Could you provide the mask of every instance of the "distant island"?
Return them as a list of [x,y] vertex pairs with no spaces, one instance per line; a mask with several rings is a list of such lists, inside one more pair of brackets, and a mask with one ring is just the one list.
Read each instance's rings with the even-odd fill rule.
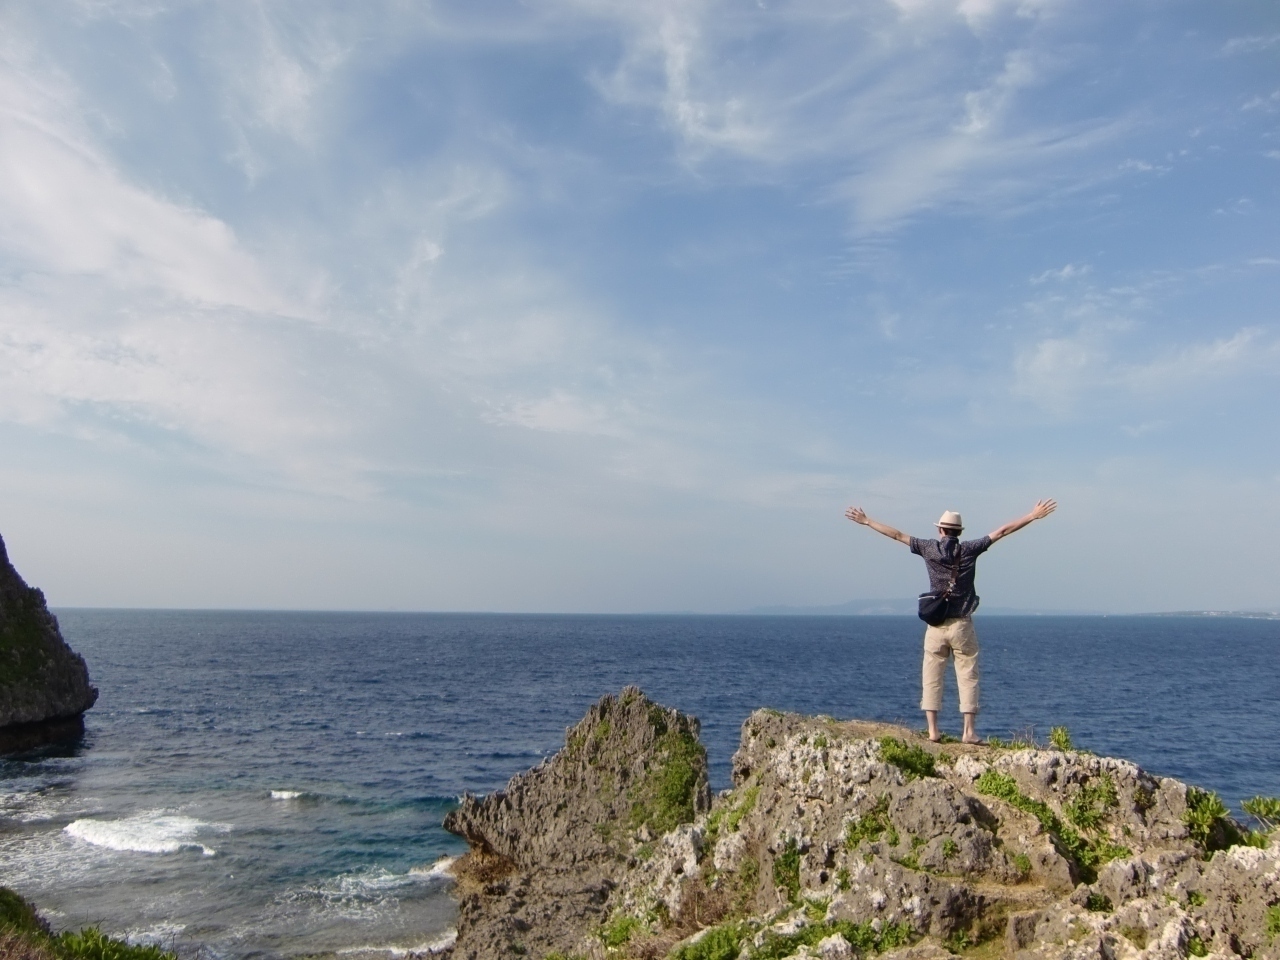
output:
[[[917,599],[912,597],[887,599],[857,599],[838,604],[810,606],[788,605],[757,606],[736,612],[740,615],[759,616],[915,616],[917,612]],[[1099,610],[1077,610],[980,606],[975,616],[1168,616],[1191,617],[1227,617],[1253,619],[1280,619],[1280,611],[1197,610],[1183,611],[1155,611],[1126,614],[1117,614]]]

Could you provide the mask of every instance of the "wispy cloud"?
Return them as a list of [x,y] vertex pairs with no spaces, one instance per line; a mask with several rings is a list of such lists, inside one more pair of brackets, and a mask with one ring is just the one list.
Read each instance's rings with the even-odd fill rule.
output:
[[1082,278],[1091,272],[1090,264],[1077,264],[1069,263],[1060,268],[1047,270],[1028,279],[1032,285],[1039,285],[1049,281],[1065,281]]
[[1230,378],[1255,375],[1270,377],[1280,375],[1280,340],[1257,328],[1242,328],[1228,337],[1169,346],[1141,360],[1117,343],[1117,333],[1126,328],[1123,324],[1089,323],[1068,334],[1044,338],[1024,349],[1014,360],[1013,392],[1058,416],[1074,413],[1082,403],[1100,404],[1117,393],[1154,398],[1184,393]]
[[1230,56],[1258,52],[1268,49],[1280,43],[1280,32],[1270,34],[1257,34],[1234,38],[1227,41],[1222,48],[1223,53]]
[[[1117,133],[1114,117],[1061,123],[1040,122],[1022,108],[1025,96],[1059,72],[1062,60],[1047,52],[1037,32],[1038,22],[1058,5],[1051,2],[868,0],[855,6],[799,1],[756,11],[712,1],[639,5],[592,0],[562,0],[562,6],[616,23],[627,41],[623,58],[600,81],[600,91],[614,103],[660,110],[683,149],[687,162],[699,167],[717,160],[749,160],[761,165],[760,176],[837,162],[850,171],[830,194],[851,203],[856,221],[864,231],[890,227],[916,211],[959,201],[985,207],[1019,200],[1043,184],[1047,169]],[[991,46],[979,71],[960,53],[976,36]]]

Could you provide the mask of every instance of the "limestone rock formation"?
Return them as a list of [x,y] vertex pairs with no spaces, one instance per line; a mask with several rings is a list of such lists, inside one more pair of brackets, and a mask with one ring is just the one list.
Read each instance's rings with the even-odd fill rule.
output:
[[471,850],[453,869],[460,886],[459,936],[453,951],[458,958],[508,957],[523,949],[538,956],[575,950],[579,941],[600,927],[612,894],[637,849],[711,808],[705,751],[698,740],[698,720],[652,703],[636,687],[626,687],[617,697],[604,696],[566,736],[566,746],[551,759],[510,781],[506,789],[479,800],[470,796],[445,819],[444,828],[467,839]]
[[1,739],[23,739],[24,729],[30,725],[75,721],[97,700],[97,689],[91,685],[85,661],[68,646],[61,636],[56,618],[49,612],[42,591],[28,586],[10,563],[2,540],[0,540],[0,731]]
[[[1280,960],[1280,833],[1252,833],[1230,819],[1213,796],[1125,761],[1072,750],[932,744],[905,728],[758,711],[746,721],[734,763],[734,785],[706,809],[700,795],[672,824],[632,813],[630,789],[656,764],[642,717],[650,711],[674,718],[629,688],[620,700],[603,699],[571,733],[564,751],[493,798],[468,801],[449,825],[472,843],[472,864],[490,863],[489,884],[473,880],[464,897],[457,949],[470,960],[513,956],[698,960],[780,960],[789,956],[842,960],[881,954],[888,960],[935,960],[959,954],[985,960],[1176,960],[1206,956]],[[696,731],[696,721],[680,717],[681,730]]]

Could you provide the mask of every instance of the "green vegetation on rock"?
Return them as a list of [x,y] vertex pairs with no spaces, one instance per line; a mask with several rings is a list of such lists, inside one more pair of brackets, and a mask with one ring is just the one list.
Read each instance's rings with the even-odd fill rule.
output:
[[8,934],[19,951],[11,954],[14,958],[51,956],[57,960],[176,960],[175,955],[149,945],[135,945],[104,935],[97,927],[88,927],[76,933],[68,931],[56,936],[52,934],[31,905],[12,890],[0,886],[0,935]]
[[849,821],[845,828],[844,843],[847,850],[852,851],[863,841],[873,842],[887,831],[891,834],[890,845],[897,845],[898,838],[888,817],[889,795],[883,793],[869,812],[861,817]]
[[[1238,845],[1252,846],[1264,849],[1268,846],[1269,840],[1265,832],[1242,830],[1229,816],[1229,812],[1222,800],[1215,792],[1188,786],[1186,794],[1186,810],[1181,820],[1187,825],[1191,839],[1210,857],[1214,852]],[[1248,806],[1258,806],[1247,800],[1244,808],[1252,815],[1257,816]],[[1253,798],[1265,801],[1270,798]]]
[[688,729],[668,729],[664,712],[654,704],[650,711],[650,720],[659,734],[655,747],[657,761],[640,783],[629,792],[633,802],[629,821],[634,829],[646,825],[657,834],[663,834],[683,823],[691,822],[695,815],[695,803],[700,771],[705,769],[705,749]]
[[996,797],[1035,817],[1050,835],[1062,854],[1075,862],[1086,879],[1092,881],[1096,876],[1097,867],[1109,861],[1129,854],[1129,850],[1104,838],[1086,838],[1059,818],[1045,802],[1029,798],[1019,790],[1013,777],[989,767],[977,781],[976,786],[980,793]]
[[1051,729],[1049,735],[1049,740],[1052,745],[1058,749],[1065,752],[1073,751],[1074,747],[1072,739],[1068,729],[1064,726],[1056,726]]
[[695,942],[678,947],[669,955],[671,960],[737,960],[742,942],[754,932],[751,925],[744,922],[732,922],[711,928]]
[[909,780],[921,777],[936,777],[935,760],[932,754],[922,748],[892,737],[886,736],[879,739],[880,755],[883,761],[897,767],[904,772]]
[[1280,823],[1280,798],[1272,797],[1256,796],[1241,803],[1243,810],[1257,821],[1264,832],[1269,833],[1275,830]]
[[635,933],[643,929],[643,922],[636,917],[623,915],[616,918],[602,929],[599,936],[601,940],[607,948],[618,948],[630,942]]
[[800,888],[800,878],[799,874],[800,860],[800,851],[796,840],[792,838],[787,841],[783,851],[774,859],[773,870],[774,882],[776,886],[785,888],[788,892],[789,898],[793,903],[798,899]]
[[1265,931],[1269,941],[1273,941],[1280,936],[1280,905],[1274,905],[1267,908],[1265,923]]
[[839,933],[850,944],[856,954],[864,955],[896,949],[912,942],[912,928],[906,923],[884,925],[880,931],[875,930],[870,921],[858,924],[843,920],[808,924],[794,933],[782,934],[766,929],[757,947],[753,942],[758,927],[748,922],[731,922],[712,928],[694,942],[678,947],[669,954],[669,960],[735,960],[742,955],[745,946],[747,960],[782,960],[793,955],[802,947],[814,947],[828,937]]
[[1108,913],[1113,910],[1113,906],[1112,902],[1106,895],[1096,892],[1091,892],[1087,897],[1085,903],[1086,910],[1093,912]]
[[1074,798],[1064,805],[1064,811],[1071,822],[1081,829],[1090,830],[1098,829],[1109,812],[1119,804],[1115,783],[1107,773],[1082,786]]

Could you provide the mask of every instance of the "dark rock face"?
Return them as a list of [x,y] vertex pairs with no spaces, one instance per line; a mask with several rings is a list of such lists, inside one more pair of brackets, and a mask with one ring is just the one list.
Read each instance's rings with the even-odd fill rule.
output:
[[0,741],[16,738],[25,744],[41,731],[31,725],[48,724],[50,730],[59,729],[65,733],[68,721],[74,721],[95,703],[99,692],[91,685],[85,661],[66,644],[40,590],[28,586],[10,563],[2,540],[0,540],[0,735]]
[[539,766],[512,779],[505,790],[480,799],[470,796],[445,819],[445,828],[467,840],[472,850],[453,868],[459,883],[460,911],[454,957],[459,960],[571,952],[602,924],[612,891],[649,842],[709,811],[711,802],[705,752],[698,740],[698,720],[649,701],[637,687],[627,687],[617,696],[604,696],[566,735],[566,747]]

